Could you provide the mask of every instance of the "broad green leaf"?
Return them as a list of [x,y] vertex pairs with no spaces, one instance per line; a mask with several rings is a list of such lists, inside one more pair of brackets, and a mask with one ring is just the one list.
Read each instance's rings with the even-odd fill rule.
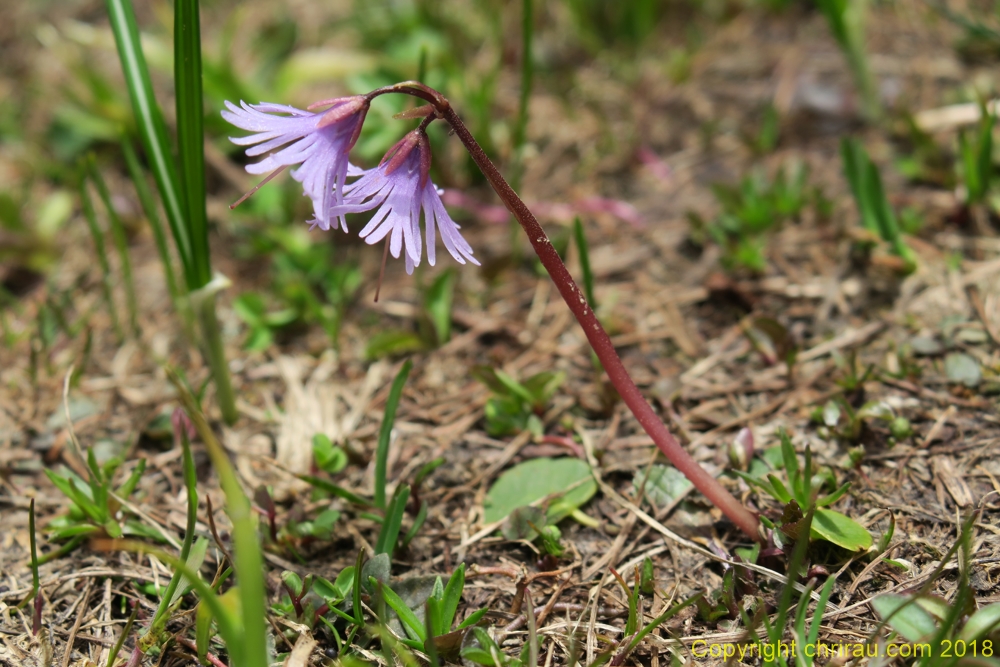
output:
[[949,382],[958,384],[962,384],[968,387],[975,387],[979,385],[982,379],[982,373],[979,363],[967,353],[949,353],[945,358],[944,363],[944,368],[946,376]]
[[872,538],[869,532],[857,522],[843,514],[829,509],[817,509],[812,524],[811,533],[814,539],[823,539],[850,551],[868,550],[872,544]]
[[973,614],[966,623],[959,636],[959,639],[969,642],[975,641],[985,636],[1000,626],[1000,603],[995,603],[980,609]]
[[931,614],[914,602],[906,604],[912,600],[912,596],[893,594],[885,594],[872,599],[872,606],[882,619],[905,639],[910,642],[917,642],[930,636],[938,630]]
[[493,523],[504,519],[516,508],[533,503],[553,494],[562,494],[560,501],[551,503],[548,514],[548,522],[553,524],[584,504],[596,493],[597,487],[593,480],[587,463],[577,458],[537,458],[520,463],[502,474],[488,492],[484,503],[485,509],[484,519],[486,523]]
[[[369,580],[373,578],[380,582],[388,582],[390,574],[391,564],[389,555],[385,553],[380,553],[364,563],[361,569],[361,583],[367,590],[369,586]],[[371,589],[367,592],[373,592]]]
[[[692,487],[692,483],[679,471],[672,466],[656,464],[651,468],[645,482],[644,490],[646,498],[656,507],[660,508],[668,505],[684,495]],[[637,493],[642,486],[645,470],[639,470],[633,478],[633,485]]]

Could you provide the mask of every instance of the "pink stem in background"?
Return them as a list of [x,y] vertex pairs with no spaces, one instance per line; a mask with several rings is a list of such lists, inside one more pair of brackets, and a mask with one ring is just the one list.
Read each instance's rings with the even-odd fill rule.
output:
[[659,449],[694,485],[704,495],[752,540],[761,541],[758,519],[690,456],[667,429],[652,407],[643,396],[625,368],[609,337],[535,217],[505,180],[446,99],[439,92],[417,83],[409,82],[376,91],[407,93],[424,99],[433,105],[438,115],[449,123],[495,191],[525,231],[534,250],[579,324],[606,372],[610,381],[634,416]]

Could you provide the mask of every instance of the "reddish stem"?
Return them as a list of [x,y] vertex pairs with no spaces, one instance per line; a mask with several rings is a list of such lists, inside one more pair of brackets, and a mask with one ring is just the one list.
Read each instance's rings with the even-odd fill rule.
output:
[[694,485],[704,495],[752,540],[761,541],[758,519],[690,456],[667,429],[650,404],[646,401],[625,368],[607,333],[587,303],[586,299],[535,217],[506,181],[446,99],[439,92],[414,82],[406,82],[375,91],[368,96],[391,92],[405,93],[424,99],[433,105],[437,114],[448,122],[492,187],[523,228],[535,252],[578,322],[616,390],[639,423],[661,451]]

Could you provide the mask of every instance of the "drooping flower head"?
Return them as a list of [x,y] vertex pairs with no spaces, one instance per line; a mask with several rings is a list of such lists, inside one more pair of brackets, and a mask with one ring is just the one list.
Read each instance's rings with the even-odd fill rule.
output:
[[422,243],[419,224],[422,213],[425,228],[428,261],[433,267],[436,259],[436,237],[438,229],[447,251],[461,264],[468,262],[479,265],[470,246],[460,233],[459,226],[450,217],[441,200],[441,192],[429,179],[431,152],[428,138],[422,127],[409,133],[389,151],[376,168],[365,171],[357,181],[346,186],[343,203],[335,206],[328,212],[331,217],[378,209],[359,235],[369,244],[374,244],[388,237],[388,248],[394,258],[399,258],[401,250],[405,250],[405,262],[407,273],[412,273],[415,266],[419,265],[422,257]]
[[[266,103],[252,105],[242,102],[240,107],[226,101],[227,110],[222,111],[223,118],[235,126],[254,133],[246,137],[230,138],[233,143],[251,147],[246,150],[247,156],[257,156],[279,148],[259,162],[247,165],[246,170],[252,174],[263,174],[294,165],[300,166],[292,172],[293,178],[301,182],[305,193],[313,202],[315,219],[311,223],[325,230],[331,227],[331,207],[342,205],[347,175],[359,175],[362,171],[349,163],[348,156],[360,133],[369,105],[369,100],[362,95],[321,101],[311,105],[307,112],[290,106]],[[347,232],[346,222],[341,214],[340,225]],[[328,105],[328,110],[319,112],[311,111]]]

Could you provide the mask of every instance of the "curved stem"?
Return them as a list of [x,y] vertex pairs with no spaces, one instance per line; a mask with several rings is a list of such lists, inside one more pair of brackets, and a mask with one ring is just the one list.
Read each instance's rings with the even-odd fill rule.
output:
[[406,82],[374,91],[368,97],[394,92],[413,95],[431,103],[437,114],[449,123],[493,188],[527,234],[534,250],[583,330],[591,346],[604,367],[610,381],[634,416],[662,453],[714,504],[739,528],[753,540],[761,541],[758,519],[690,456],[667,429],[652,407],[643,396],[625,368],[607,333],[588,304],[586,299],[535,217],[506,181],[446,99],[438,92],[416,82]]

